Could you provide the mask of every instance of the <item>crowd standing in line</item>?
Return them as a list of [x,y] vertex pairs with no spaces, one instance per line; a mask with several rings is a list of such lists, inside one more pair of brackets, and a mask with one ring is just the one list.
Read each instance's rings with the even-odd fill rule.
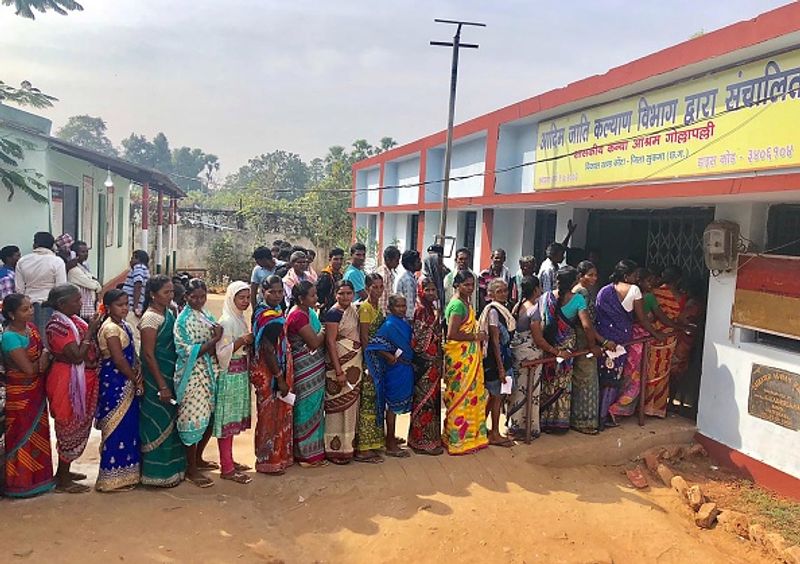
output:
[[[504,249],[493,250],[490,265],[475,276],[469,249],[457,249],[454,272],[443,268],[441,248],[431,247],[424,263],[418,251],[388,246],[375,273],[365,272],[366,246],[358,242],[350,248],[347,266],[343,249],[330,250],[328,265],[318,273],[311,268],[314,252],[281,242],[254,250],[255,267],[249,280],[229,283],[219,321],[206,308],[208,290],[203,280],[150,274],[148,253],[134,250],[125,283],[104,293],[86,265],[89,249],[83,242],[42,232],[35,235],[33,252],[22,257],[15,245],[0,248],[3,328],[0,400],[5,465],[3,494],[25,498],[54,489],[69,493],[87,492],[86,477],[70,469],[86,448],[92,424],[101,431],[100,466],[95,489],[102,492],[130,490],[138,485],[170,488],[186,480],[203,489],[215,484],[207,472],[219,469],[221,478],[242,484],[251,483],[250,466],[233,458],[233,440],[255,422],[255,471],[279,476],[295,463],[305,468],[356,462],[377,464],[389,457],[471,453],[489,446],[508,447],[544,432],[596,434],[633,414],[643,393],[646,415],[664,417],[677,380],[686,371],[694,342],[693,327],[702,320],[702,297],[696,289],[688,290],[677,267],[651,272],[626,259],[618,262],[608,284],[600,284],[597,265],[585,259],[573,266],[563,264],[567,242],[551,244],[537,272],[534,256],[521,257],[517,274],[509,273]],[[212,437],[216,438],[220,463],[208,461],[203,454]],[[54,475],[49,416],[53,417],[57,467]],[[411,413],[408,432],[397,427],[397,414]],[[653,338],[646,360],[642,343],[627,344],[648,335]],[[554,360],[530,367],[525,363],[546,357]],[[647,387],[641,387],[643,365],[647,371]]]

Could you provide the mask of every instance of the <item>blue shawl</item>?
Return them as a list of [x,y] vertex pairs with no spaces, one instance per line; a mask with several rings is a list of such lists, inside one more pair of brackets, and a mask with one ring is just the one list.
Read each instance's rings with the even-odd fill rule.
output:
[[[412,363],[413,355],[411,325],[403,318],[390,314],[365,349],[365,358],[369,372],[375,384],[376,396],[377,424],[383,426],[385,410],[388,406],[394,413],[407,413],[411,411],[414,379]],[[389,364],[378,352],[395,354],[398,349],[403,352],[394,364]]]

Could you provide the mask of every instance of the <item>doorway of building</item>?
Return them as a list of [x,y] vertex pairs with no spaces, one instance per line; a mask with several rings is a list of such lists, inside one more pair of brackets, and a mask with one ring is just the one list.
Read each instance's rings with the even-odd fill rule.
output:
[[[677,265],[682,270],[685,282],[696,287],[707,288],[709,273],[704,263],[702,243],[702,235],[705,228],[714,218],[714,208],[673,208],[662,210],[590,210],[587,228],[587,248],[597,249],[600,253],[599,269],[602,283],[607,279],[617,261],[628,258],[650,269]],[[701,320],[688,368],[684,373],[675,377],[671,403],[674,409],[685,416],[696,417],[702,365],[704,327]],[[701,299],[705,306],[705,293]]]

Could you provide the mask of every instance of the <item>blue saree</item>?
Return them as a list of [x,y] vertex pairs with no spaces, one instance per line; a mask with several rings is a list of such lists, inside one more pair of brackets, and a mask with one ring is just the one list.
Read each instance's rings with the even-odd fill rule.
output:
[[[96,428],[102,432],[100,451],[100,466],[96,486],[97,491],[106,492],[130,488],[139,483],[140,474],[139,399],[136,395],[135,385],[120,372],[115,365],[113,358],[102,358],[99,379],[100,383],[96,419]],[[128,337],[128,342],[123,351],[126,360],[132,368],[135,363],[135,352],[133,334],[124,320],[121,325]]]
[[[369,372],[375,384],[376,394],[377,423],[379,427],[383,426],[386,407],[397,414],[410,412],[412,405],[414,378],[412,363],[413,355],[411,325],[405,320],[391,313],[365,349],[365,358]],[[378,353],[383,352],[394,355],[399,349],[402,353],[394,364],[389,363]]]

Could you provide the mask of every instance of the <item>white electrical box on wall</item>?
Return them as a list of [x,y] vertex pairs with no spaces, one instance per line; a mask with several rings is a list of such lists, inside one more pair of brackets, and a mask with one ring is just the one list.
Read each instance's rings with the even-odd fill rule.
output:
[[709,224],[704,231],[703,238],[703,246],[705,263],[710,270],[719,272],[733,270],[736,266],[738,255],[740,229],[738,224],[728,221],[716,221]]

